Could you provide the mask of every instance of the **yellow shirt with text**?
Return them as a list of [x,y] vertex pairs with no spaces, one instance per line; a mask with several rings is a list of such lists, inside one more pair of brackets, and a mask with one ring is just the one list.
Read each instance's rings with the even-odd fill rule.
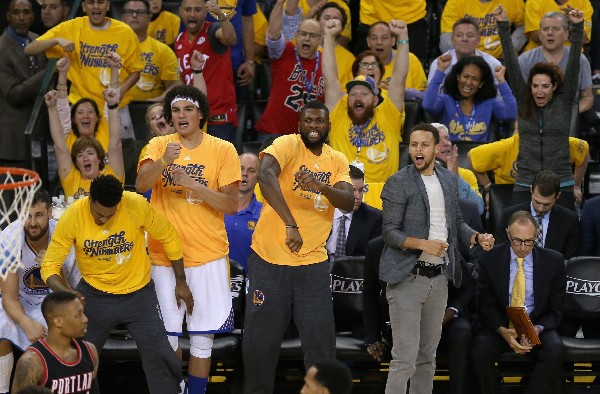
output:
[[151,37],[149,37],[140,44],[141,52],[141,58],[145,65],[140,73],[140,77],[136,84],[131,88],[132,100],[145,101],[160,96],[164,93],[165,89],[163,81],[178,81],[180,77],[177,58],[174,52],[166,45]]
[[[304,191],[299,188],[294,175],[298,171],[311,171],[316,179],[331,186],[343,181],[350,184],[348,160],[340,153],[324,143],[321,155],[317,156],[306,148],[299,134],[292,134],[279,137],[266,149],[260,153],[261,159],[264,154],[271,154],[277,161],[281,169],[278,179],[285,202],[293,214],[304,244],[298,253],[292,253],[285,244],[286,236],[285,224],[276,211],[265,201],[261,214],[254,231],[251,248],[264,260],[275,265],[300,266],[318,263],[328,260],[325,244],[332,227],[334,208],[325,197],[312,190]],[[315,195],[320,195],[324,210],[315,209]]]
[[[191,178],[217,192],[221,187],[240,182],[241,178],[240,163],[237,152],[231,143],[203,133],[202,143],[197,147],[190,150],[181,145],[180,157],[164,169],[152,190],[151,205],[166,216],[176,229],[184,248],[184,261],[186,267],[198,266],[228,256],[229,246],[224,223],[224,213],[211,207],[207,203],[193,204],[188,202],[186,188],[174,184],[171,169],[175,166],[182,167]],[[168,143],[181,143],[178,133],[155,137],[148,143],[146,151],[140,165],[147,160],[160,161]],[[171,264],[160,243],[149,236],[148,241],[149,252],[153,265],[170,266]]]
[[[56,38],[63,38],[73,41],[76,50],[69,53],[70,65],[67,77],[72,83],[69,94],[69,102],[72,104],[82,98],[92,98],[103,113],[105,99],[101,92],[109,86],[111,70],[105,59],[108,52],[115,51],[120,55],[123,66],[119,72],[119,79],[122,84],[130,73],[141,71],[144,67],[140,54],[140,45],[137,37],[131,28],[124,23],[114,19],[108,18],[110,25],[107,29],[101,30],[92,29],[87,16],[65,21],[51,29],[36,40],[46,40]],[[60,58],[66,54],[60,46],[56,45],[46,50],[46,55],[50,58]],[[131,101],[130,91],[124,94],[119,104],[120,109]]]
[[168,11],[163,10],[155,20],[150,22],[148,29],[148,36],[152,37],[157,40],[167,45],[171,46],[174,44],[175,40],[179,33],[180,25],[180,17]]
[[173,227],[165,217],[152,208],[145,198],[135,193],[125,191],[114,215],[108,222],[101,226],[97,225],[91,213],[90,198],[84,198],[77,201],[68,208],[58,222],[41,266],[41,275],[44,282],[52,275],[60,275],[62,265],[71,248],[75,248],[76,261],[83,278],[91,286],[101,291],[113,294],[129,294],[140,289],[149,283],[151,264],[146,250],[145,231],[161,241],[171,260],[179,260],[183,255],[181,243]]
[[[89,192],[92,179],[84,179],[79,169],[74,165],[72,165],[70,171],[64,179],[61,179],[61,183],[66,197],[72,196],[75,200],[83,197],[89,195]],[[124,176],[118,176],[111,167],[110,165],[106,165],[104,169],[100,171],[100,175],[114,175],[122,184],[124,181]]]
[[[351,16],[349,7],[347,3],[343,0],[330,0],[337,4],[345,11],[347,18],[347,22],[342,31],[341,35],[351,40],[352,39],[351,30]],[[299,0],[298,6],[302,9],[302,14],[304,18],[311,8],[307,0]]]
[[[423,91],[427,89],[427,78],[423,68],[422,64],[414,54],[409,52],[409,67],[405,87]],[[380,88],[387,89],[392,76],[393,68],[395,59],[386,65],[384,74],[381,79],[380,84]]]

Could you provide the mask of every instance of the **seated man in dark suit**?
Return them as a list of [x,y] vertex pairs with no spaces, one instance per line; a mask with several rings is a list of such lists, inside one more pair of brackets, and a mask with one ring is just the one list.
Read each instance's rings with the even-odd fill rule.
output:
[[[464,394],[469,392],[470,385],[468,379],[468,357],[472,334],[470,305],[473,300],[476,284],[472,276],[475,262],[482,249],[478,246],[469,249],[460,247],[461,258],[462,282],[459,289],[449,284],[447,307],[445,313],[440,348],[448,351],[448,359],[450,379],[450,394]],[[377,361],[389,361],[392,341],[387,302],[385,298],[385,283],[379,280],[379,262],[384,244],[382,237],[378,237],[369,241],[365,260],[363,292],[363,315],[365,327],[365,341],[368,353]],[[464,222],[476,231],[483,232],[483,228],[476,203],[468,200],[458,199],[459,206]]]
[[538,224],[538,232],[535,237],[537,246],[557,251],[563,254],[565,259],[580,255],[581,231],[578,215],[573,211],[556,204],[560,194],[560,178],[551,171],[545,170],[538,173],[534,179],[531,188],[531,201],[511,206],[504,210],[499,226],[496,230],[494,235],[499,243],[507,241],[506,229],[508,220],[514,212],[522,210],[532,213]]
[[[525,394],[550,393],[551,378],[558,376],[565,354],[564,346],[556,330],[562,319],[562,311],[566,287],[566,281],[563,256],[558,252],[536,246],[537,222],[529,212],[519,211],[511,216],[508,223],[507,234],[510,242],[498,245],[488,252],[481,255],[479,267],[479,283],[478,310],[481,326],[473,339],[472,354],[481,393],[495,393],[499,392],[497,371],[495,364],[500,353],[512,350],[519,354],[525,354],[535,362]],[[525,306],[542,344],[534,347],[525,337],[518,338],[515,330],[510,326],[506,306]]]
[[348,256],[364,256],[366,253],[368,241],[381,235],[382,229],[382,215],[381,211],[362,202],[364,194],[367,190],[368,185],[365,184],[364,177],[364,172],[351,164],[349,173],[353,184],[354,196],[354,206],[352,212],[347,212],[336,208],[334,212],[334,217],[332,229],[330,236],[326,244],[326,248],[331,259],[334,260],[341,257]]
[[600,195],[586,201],[583,207],[581,216],[582,236],[582,255],[587,256],[600,256]]

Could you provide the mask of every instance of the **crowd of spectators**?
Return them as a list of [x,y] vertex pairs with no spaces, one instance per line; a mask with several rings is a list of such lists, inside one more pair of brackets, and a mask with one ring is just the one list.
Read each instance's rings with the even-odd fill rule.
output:
[[[203,163],[209,156],[227,172],[226,186],[218,192],[228,205],[215,208],[214,228],[204,223],[197,230],[208,237],[229,233],[231,254],[248,270],[248,261],[259,260],[249,248],[263,203],[269,200],[256,185],[264,154],[235,156],[229,142],[242,154],[242,141],[269,144],[277,137],[296,134],[304,156],[315,150],[314,135],[325,136],[334,153],[341,183],[353,183],[355,203],[353,210],[335,208],[326,245],[327,261],[348,255],[368,255],[367,261],[378,261],[385,241],[390,250],[402,250],[402,241],[381,238],[381,212],[361,202],[368,189],[378,190],[401,169],[403,137],[408,139],[408,103],[419,105],[419,116],[433,125],[416,131],[427,146],[429,133],[435,137],[434,168],[446,167],[444,185],[458,181],[451,208],[475,209],[484,219],[492,184],[514,184],[512,207],[504,211],[499,228],[487,228],[499,241],[524,241],[517,247],[532,246],[529,238],[514,238],[505,230],[511,226],[527,235],[535,227],[535,245],[560,252],[566,259],[584,254],[599,255],[598,198],[585,200],[584,180],[590,155],[597,155],[600,121],[594,109],[593,82],[600,82],[600,57],[593,43],[600,26],[590,0],[482,0],[448,0],[441,9],[439,36],[427,11],[433,8],[426,0],[383,1],[238,0],[234,10],[220,8],[216,0],[183,0],[174,3],[157,0],[81,0],[81,17],[69,18],[72,4],[69,0],[6,0],[7,24],[0,43],[0,133],[0,167],[30,167],[24,133],[49,60],[55,58],[56,80],[45,95],[51,140],[49,175],[68,198],[89,196],[91,182],[99,175],[112,175],[126,185],[134,185],[175,224],[189,219],[188,234],[196,225],[194,216],[171,211],[176,194],[150,194],[161,173],[182,154],[200,173],[173,175],[182,182],[202,179]],[[204,348],[192,354],[192,367],[206,387],[213,334],[219,326],[209,327]],[[264,111],[255,117],[238,118],[238,108],[257,101],[257,89],[268,87]],[[385,351],[380,331],[373,329],[366,335],[369,353],[379,361]],[[146,124],[134,124],[130,103],[148,101]],[[211,136],[200,151],[180,151],[179,140],[201,140],[204,133]],[[453,275],[462,269],[471,277],[473,252],[465,251]],[[292,143],[289,136],[266,150],[271,161]],[[220,253],[227,249],[226,238],[218,237],[219,256],[196,263],[220,261],[221,272],[228,268]],[[467,234],[476,245],[485,226],[475,220]],[[134,127],[148,128],[156,140],[137,142]],[[195,261],[187,245],[203,249],[190,239],[183,242],[186,264]],[[447,316],[463,318],[463,312],[448,303]],[[323,117],[305,119],[304,113],[327,113],[328,129]],[[187,203],[202,204],[202,198],[188,192]],[[290,176],[298,169],[269,164]],[[410,143],[411,160],[424,160]],[[261,340],[259,333],[246,340],[255,347]],[[528,211],[532,216],[510,218],[517,211]],[[341,164],[343,156],[350,165],[349,178]],[[267,235],[257,247],[273,247]],[[286,231],[298,231],[298,225],[286,223]],[[543,332],[560,328],[556,320]],[[319,205],[315,197],[316,211],[332,208]],[[295,164],[294,152],[284,157]],[[150,247],[152,262],[160,260]],[[360,241],[359,253],[350,246]],[[200,120],[189,115],[198,109]],[[182,333],[177,321],[172,331]],[[585,44],[593,49],[588,58]],[[470,144],[470,151],[458,148]]]

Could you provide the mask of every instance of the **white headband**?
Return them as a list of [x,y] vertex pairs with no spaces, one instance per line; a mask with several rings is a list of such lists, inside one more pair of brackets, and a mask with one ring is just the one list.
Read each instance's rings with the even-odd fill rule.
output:
[[181,101],[188,101],[195,105],[198,109],[199,107],[199,102],[191,98],[182,96],[176,96],[171,102],[171,106],[175,103]]

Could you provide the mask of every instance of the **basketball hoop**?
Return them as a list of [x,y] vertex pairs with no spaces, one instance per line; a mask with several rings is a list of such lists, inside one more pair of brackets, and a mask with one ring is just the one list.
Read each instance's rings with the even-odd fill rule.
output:
[[[38,190],[41,184],[39,175],[34,171],[22,168],[0,167],[0,229],[4,229],[12,222],[19,221],[21,230],[28,215],[31,204],[36,191]],[[21,265],[21,249],[23,245],[23,236],[22,231],[2,231],[0,238],[0,277],[5,278],[9,272],[15,272]]]

